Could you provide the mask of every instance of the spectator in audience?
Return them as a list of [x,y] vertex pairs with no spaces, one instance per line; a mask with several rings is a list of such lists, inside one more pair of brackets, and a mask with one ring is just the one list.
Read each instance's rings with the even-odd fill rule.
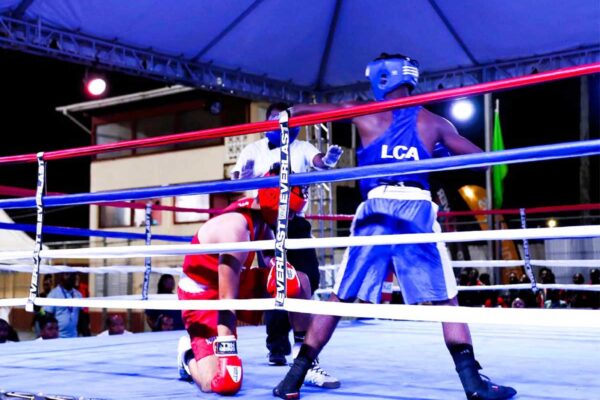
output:
[[[462,290],[464,291],[459,291],[457,296],[459,305],[469,307],[473,306],[472,302],[472,298],[473,298],[472,294],[468,291]],[[457,286],[469,286],[469,278],[468,273],[464,270],[462,270],[457,278]]]
[[[538,302],[540,302],[540,307],[545,308],[560,308],[558,307],[549,307],[549,304],[553,304],[551,297],[556,299],[558,301],[561,297],[561,291],[554,289],[545,289],[540,292],[538,298]],[[542,267],[539,273],[539,283],[546,284],[556,284],[555,276],[550,268]],[[551,292],[558,292],[555,294]],[[550,303],[547,302],[550,300]]]
[[50,274],[45,274],[42,283],[42,291],[39,295],[38,297],[42,297],[46,298],[52,289],[53,283],[53,276]]
[[109,316],[106,320],[106,330],[97,335],[100,336],[119,335],[128,334],[132,333],[129,331],[125,330],[124,322],[121,316],[116,314]]
[[[518,291],[518,297],[524,301],[526,308],[532,308],[541,307],[536,300],[536,296],[531,289],[522,289]],[[522,284],[530,284],[531,282],[527,274],[523,274],[519,281]]]
[[[80,336],[87,337],[91,336],[90,323],[89,308],[86,307],[81,309],[79,316],[77,327],[77,330]],[[89,298],[89,286],[87,282],[82,281],[80,276],[77,275],[76,285],[76,289],[80,292],[83,298]]]
[[[47,306],[43,308],[44,312],[53,314],[58,322],[59,336],[61,338],[78,337],[78,333],[77,329],[79,316],[80,308],[76,307],[67,307]],[[76,273],[61,273],[61,282],[48,294],[48,298],[67,299],[83,298],[81,294],[75,287],[76,277]]]
[[495,308],[499,307],[502,308],[506,308],[508,307],[504,300],[502,296],[499,295],[498,291],[493,290],[495,291],[491,291],[491,294],[484,304],[484,307],[489,308]]
[[480,275],[480,282],[485,286],[491,286],[491,283],[490,276],[488,273],[484,273]]
[[[519,297],[520,291],[519,289],[510,289],[505,292],[504,298],[505,297],[506,304],[512,304],[514,300],[518,297]],[[519,279],[516,273],[513,271],[514,272],[510,272],[508,279],[508,284],[510,285],[514,285],[519,284]]]
[[[172,320],[173,329],[169,330],[180,330],[184,329],[184,325],[182,319],[180,310],[149,310],[151,309],[145,311],[146,319],[148,326],[154,331],[161,331],[162,322],[159,319],[160,316],[168,315]],[[163,274],[160,278],[157,285],[157,294],[173,294],[175,289],[175,280],[172,274]]]
[[[472,268],[464,268],[457,279],[457,284],[460,286],[491,286],[489,274],[485,273],[479,276],[479,270]],[[479,307],[485,304],[489,300],[491,299],[492,295],[490,291],[483,290],[481,291],[462,291],[458,293],[459,304],[462,306],[475,307]]]
[[469,271],[469,285],[472,286],[480,286],[483,284],[482,283],[479,279],[479,272],[477,269],[473,268]]
[[10,342],[18,342],[20,341],[17,333],[9,323],[5,320],[0,318],[0,345],[1,343]]
[[526,307],[525,302],[520,298],[518,297],[514,299],[511,304],[511,308],[524,308]]
[[[596,309],[600,308],[600,291],[592,291],[594,292],[590,292],[590,307],[594,309]],[[592,269],[590,272],[590,284],[595,285],[600,285],[600,270],[598,269]]]
[[590,272],[590,276],[591,284],[600,284],[600,270],[598,269],[592,269]]
[[7,321],[3,320],[5,319],[0,319],[0,344],[8,341],[10,326]]
[[59,325],[57,319],[53,315],[49,314],[45,314],[39,321],[40,327],[40,337],[36,340],[44,340],[55,339],[59,337]]
[[567,304],[566,301],[560,299],[560,292],[559,290],[549,289],[551,290],[547,290],[547,299],[544,304],[544,308],[567,308]]
[[158,325],[156,331],[170,331],[175,330],[174,327],[174,321],[173,319],[170,315],[166,314],[164,315],[160,315],[158,319]]
[[541,267],[539,271],[539,275],[538,279],[540,283],[554,283],[554,275],[552,271],[548,268],[546,267]]
[[[482,290],[477,292],[477,305],[480,306],[484,305],[487,300],[491,298],[492,293],[491,292],[486,290]],[[488,273],[484,273],[480,275],[479,280],[480,281],[482,286],[491,286],[491,279],[489,274]]]
[[[568,291],[569,296],[568,301],[570,308],[585,308],[590,307],[590,297],[588,292],[583,290],[574,290],[569,292]],[[573,284],[578,285],[582,285],[586,282],[583,274],[579,273],[575,273],[572,278]]]
[[[53,281],[53,277],[50,273],[43,276],[42,285],[42,290],[39,294],[38,297],[46,298],[50,292],[52,288]],[[39,336],[40,329],[39,324],[39,319],[44,316],[44,312],[40,306],[34,305],[34,315],[32,320],[32,324],[36,337]]]

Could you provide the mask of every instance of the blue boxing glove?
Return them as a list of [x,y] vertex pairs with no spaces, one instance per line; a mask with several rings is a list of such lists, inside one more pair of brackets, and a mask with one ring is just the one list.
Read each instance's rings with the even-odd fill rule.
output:
[[322,160],[324,165],[329,168],[334,168],[337,163],[341,157],[343,153],[343,149],[339,146],[337,145],[333,145],[328,148],[327,153],[323,156]]

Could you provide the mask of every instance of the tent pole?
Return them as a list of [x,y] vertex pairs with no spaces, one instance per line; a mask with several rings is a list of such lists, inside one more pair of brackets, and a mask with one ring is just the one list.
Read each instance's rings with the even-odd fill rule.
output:
[[[493,101],[491,92],[484,95],[484,119],[485,151],[490,153],[491,148],[493,129],[492,131],[493,115]],[[492,207],[492,199],[493,195],[492,191],[491,172],[491,167],[486,170],[486,208],[491,211]],[[487,257],[490,261],[494,259],[494,244],[492,241],[488,241],[487,246]],[[487,219],[488,229],[492,230],[494,226],[493,216],[488,214]]]

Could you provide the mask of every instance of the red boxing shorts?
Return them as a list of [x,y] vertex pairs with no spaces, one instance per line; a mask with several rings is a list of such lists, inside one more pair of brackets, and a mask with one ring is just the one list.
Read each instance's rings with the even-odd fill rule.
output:
[[[212,343],[217,335],[218,311],[214,310],[182,310],[183,321],[190,336],[192,348],[196,361],[214,354]],[[253,268],[243,270],[240,277],[239,299],[262,298],[266,297],[266,287],[269,268]],[[180,280],[178,287],[178,299],[183,300],[218,300],[218,282],[212,282],[208,285],[197,283],[184,274]],[[260,323],[262,318],[262,311],[253,311],[241,310],[236,312],[237,319],[246,323],[256,325]]]

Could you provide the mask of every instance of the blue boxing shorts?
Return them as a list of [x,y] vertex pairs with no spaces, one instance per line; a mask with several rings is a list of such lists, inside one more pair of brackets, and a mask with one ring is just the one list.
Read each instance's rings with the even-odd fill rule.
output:
[[[446,247],[443,242],[433,243],[365,246],[351,247],[347,250],[337,275],[334,292],[341,300],[352,301],[357,298],[374,303],[380,303],[382,287],[388,271],[393,268],[406,303],[411,304],[433,301],[442,301],[450,299],[457,295],[456,283]],[[431,201],[430,192],[418,188],[382,185],[369,191],[368,199],[359,206],[352,225],[351,236],[363,236],[442,232],[437,220],[437,205]]]

